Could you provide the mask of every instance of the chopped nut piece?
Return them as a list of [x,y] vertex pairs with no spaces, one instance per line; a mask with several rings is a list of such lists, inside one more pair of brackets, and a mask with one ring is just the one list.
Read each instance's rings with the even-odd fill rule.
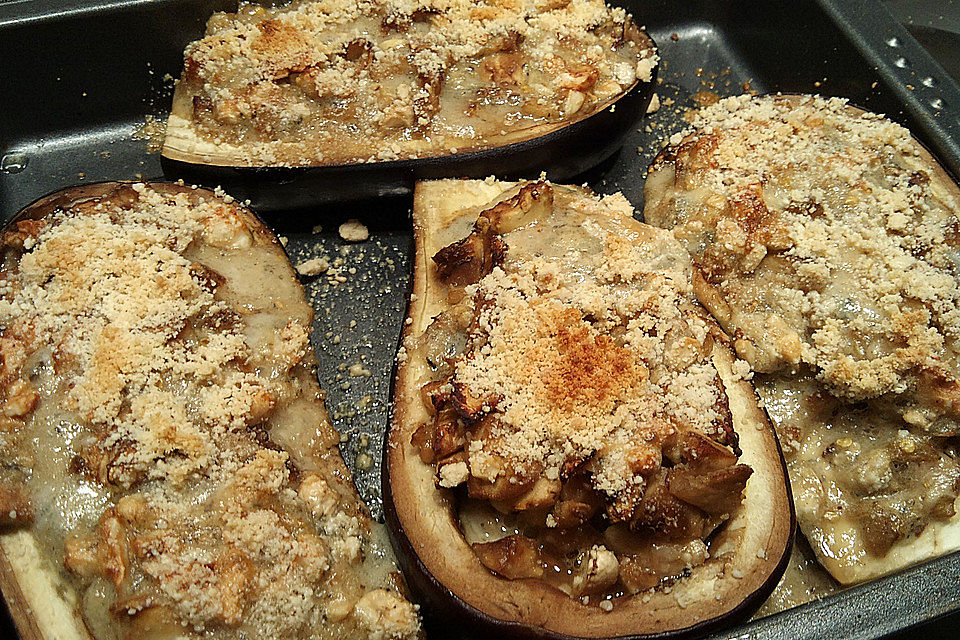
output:
[[382,589],[376,589],[365,594],[356,604],[355,610],[358,618],[364,625],[368,632],[370,640],[389,640],[414,637],[419,629],[419,623],[414,607],[393,592]]
[[93,537],[72,537],[65,540],[64,561],[64,567],[77,575],[90,579],[100,573],[101,569],[100,559],[97,549],[97,540]]
[[578,568],[574,573],[572,586],[575,594],[579,595],[601,593],[608,589],[619,579],[619,563],[615,554],[601,545],[595,545],[580,559]]
[[298,492],[300,499],[309,504],[311,509],[316,517],[321,518],[331,515],[339,500],[338,494],[328,486],[327,482],[317,474],[308,474],[301,482]]
[[469,476],[469,470],[466,462],[462,461],[458,461],[451,464],[447,464],[439,467],[439,486],[447,488],[455,487],[466,481]]
[[3,414],[9,417],[22,418],[33,411],[39,399],[39,393],[26,382],[22,380],[17,380],[8,388],[8,396],[3,405]]

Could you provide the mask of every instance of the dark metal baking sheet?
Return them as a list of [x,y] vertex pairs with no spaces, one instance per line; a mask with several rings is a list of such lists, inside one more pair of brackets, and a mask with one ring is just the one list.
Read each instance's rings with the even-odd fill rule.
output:
[[[684,125],[683,115],[700,98],[751,91],[815,92],[842,96],[907,125],[955,175],[960,174],[960,88],[879,4],[868,0],[815,0],[791,2],[720,0],[623,0],[661,46],[661,110],[637,125],[620,152],[581,180],[602,192],[622,191],[636,206],[642,206],[642,174],[667,137]],[[77,0],[0,0],[0,212],[4,221],[37,197],[66,186],[87,181],[162,177],[159,159],[136,134],[148,116],[164,116],[184,44],[199,36],[210,13],[236,4],[220,0],[124,0],[90,3]],[[320,377],[348,464],[357,469],[357,486],[375,515],[379,517],[379,452],[386,423],[391,365],[404,314],[410,263],[409,199],[399,198],[350,205],[273,213],[266,220],[289,239],[288,251],[295,263],[318,255],[342,261],[339,277],[321,276],[304,282],[316,310],[314,341],[321,363]],[[941,625],[942,616],[960,608],[960,555],[951,555],[810,604],[722,632],[719,638],[876,638],[926,622],[928,630],[950,638],[957,614]],[[371,228],[370,241],[351,245],[340,240],[336,226],[348,218],[358,218]],[[350,366],[357,362],[371,375],[350,376]],[[0,621],[0,637],[13,636],[11,623]]]

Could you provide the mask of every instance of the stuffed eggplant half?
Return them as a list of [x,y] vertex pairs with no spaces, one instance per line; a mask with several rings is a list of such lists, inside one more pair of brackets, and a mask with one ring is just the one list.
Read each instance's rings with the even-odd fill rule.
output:
[[734,339],[736,351],[756,372],[755,383],[783,444],[795,496],[800,527],[823,566],[843,585],[873,578],[960,547],[960,457],[957,452],[960,411],[960,188],[906,129],[878,115],[857,109],[838,98],[772,95],[731,97],[698,113],[690,130],[675,137],[655,162],[646,183],[646,221],[672,230],[692,255],[695,294]]
[[261,207],[273,204],[283,208],[325,200],[346,200],[410,191],[415,178],[550,171],[563,178],[582,172],[612,153],[646,108],[652,95],[658,58],[654,44],[622,9],[610,7],[601,0],[566,0],[520,3],[461,0],[338,2],[296,0],[276,8],[242,2],[237,13],[212,16],[205,37],[187,46],[162,152],[167,172],[182,177],[220,184]]
[[387,543],[358,498],[338,451],[339,436],[329,422],[315,374],[316,361],[309,340],[312,311],[280,244],[254,215],[227,197],[175,184],[107,183],[73,188],[42,199],[18,214],[2,235],[0,334],[2,408],[0,436],[0,583],[23,640],[164,640],[206,638],[415,638],[420,631],[416,611],[401,593]]
[[626,199],[546,182],[511,183],[490,181],[444,180],[417,184],[414,212],[416,251],[414,284],[394,388],[394,411],[385,450],[384,498],[388,527],[402,568],[425,609],[448,629],[495,637],[612,637],[699,633],[746,614],[770,593],[787,564],[795,524],[784,465],[774,433],[746,377],[750,369],[735,357],[723,333],[692,297],[689,258],[672,234],[636,222]]

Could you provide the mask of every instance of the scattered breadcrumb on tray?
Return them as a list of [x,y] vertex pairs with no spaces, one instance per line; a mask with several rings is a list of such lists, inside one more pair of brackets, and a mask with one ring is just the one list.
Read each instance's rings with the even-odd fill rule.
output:
[[340,225],[338,231],[341,238],[349,242],[361,242],[366,241],[369,237],[369,231],[367,227],[356,219],[351,219]]
[[661,103],[658,94],[654,93],[651,98],[650,102],[646,110],[646,114],[650,114],[654,113],[660,109]]
[[295,266],[296,270],[300,275],[307,276],[315,276],[328,270],[330,265],[328,261],[324,258],[313,258],[300,263]]

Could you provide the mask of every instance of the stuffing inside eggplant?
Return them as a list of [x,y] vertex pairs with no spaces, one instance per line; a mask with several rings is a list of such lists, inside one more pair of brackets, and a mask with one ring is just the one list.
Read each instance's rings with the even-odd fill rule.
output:
[[417,611],[406,599],[380,526],[371,521],[338,451],[339,438],[324,407],[309,336],[313,310],[279,241],[262,221],[232,198],[204,189],[169,183],[99,183],[73,187],[47,196],[23,210],[0,232],[0,502],[0,582],[23,639],[139,640],[269,638],[407,639],[421,637]]
[[[734,363],[724,334],[692,297],[687,256],[671,235],[634,222],[629,204],[617,195],[600,198],[588,192],[539,181],[513,186],[487,182],[445,181],[419,184],[415,220],[418,252],[411,320],[401,354],[385,479],[387,519],[404,567],[433,579],[410,578],[415,588],[440,581],[447,600],[434,588],[420,594],[442,610],[479,611],[498,619],[584,637],[678,630],[720,618],[772,588],[789,547],[792,518],[783,466],[774,437],[749,384],[737,377],[744,363]],[[709,606],[683,616],[688,595],[728,581],[743,581],[754,588],[729,600],[724,588],[707,598]],[[755,509],[767,509],[756,539],[751,541],[743,523],[757,517]],[[458,184],[467,193],[458,206],[421,195],[439,192],[454,200]],[[458,538],[428,552],[440,530]],[[534,602],[548,602],[558,619],[534,611]],[[589,623],[579,626],[570,613],[587,616]],[[513,607],[489,602],[498,598],[519,604]]]

